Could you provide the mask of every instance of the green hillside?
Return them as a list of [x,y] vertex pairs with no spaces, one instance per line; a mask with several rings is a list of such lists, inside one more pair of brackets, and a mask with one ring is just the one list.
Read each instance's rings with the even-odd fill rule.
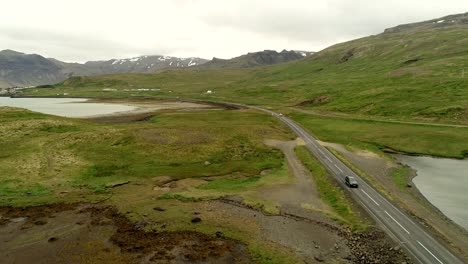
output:
[[[33,95],[55,95],[60,94],[94,96],[145,96],[207,98],[214,100],[233,101],[279,107],[298,105],[303,108],[363,115],[379,116],[384,118],[411,119],[464,123],[468,123],[468,13],[387,29],[384,33],[335,45],[299,61],[252,69],[221,69],[205,70],[199,69],[171,70],[150,74],[130,74],[72,78],[60,84],[54,89],[33,90],[29,92]],[[137,91],[143,88],[154,89],[149,91]],[[208,89],[215,92],[207,95]]]

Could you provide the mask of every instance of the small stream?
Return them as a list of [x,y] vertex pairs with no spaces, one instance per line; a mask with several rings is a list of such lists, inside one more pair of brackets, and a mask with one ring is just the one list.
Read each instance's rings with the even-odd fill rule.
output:
[[22,108],[41,113],[66,117],[74,117],[74,118],[113,114],[114,113],[131,111],[136,109],[137,107],[121,104],[99,103],[85,103],[89,99],[66,98],[18,98],[0,97],[0,107],[5,106]]
[[425,197],[435,206],[449,218],[467,230],[468,230],[468,160],[461,160],[420,156],[394,155],[399,161],[411,167],[417,171],[417,175],[413,180],[414,184]]

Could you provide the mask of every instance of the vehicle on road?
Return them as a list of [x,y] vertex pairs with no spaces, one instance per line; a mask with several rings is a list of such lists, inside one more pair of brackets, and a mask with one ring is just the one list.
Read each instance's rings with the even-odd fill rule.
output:
[[353,188],[358,188],[358,183],[355,179],[355,178],[350,176],[346,176],[345,179],[345,184],[350,187]]

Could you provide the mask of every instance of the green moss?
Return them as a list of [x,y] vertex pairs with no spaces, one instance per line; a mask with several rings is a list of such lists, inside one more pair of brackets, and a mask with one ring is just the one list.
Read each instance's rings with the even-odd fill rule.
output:
[[176,193],[172,193],[168,192],[170,193],[166,193],[160,196],[159,199],[174,199],[185,202],[193,202],[202,201],[202,199],[200,198],[187,196],[187,195]]
[[352,145],[360,148],[369,149],[375,152],[379,152],[378,149],[388,148],[407,153],[422,154],[428,154],[436,156],[459,158],[465,157],[463,151],[468,149],[468,127],[454,127],[438,126],[418,124],[395,123],[353,118],[349,118],[326,116],[320,116],[311,114],[291,113],[289,116],[300,124],[320,140],[330,142],[335,142],[344,145]]
[[72,125],[60,125],[56,126],[48,126],[41,129],[40,131],[54,133],[62,133],[79,131],[80,130],[78,126]]
[[316,186],[322,200],[331,207],[341,220],[342,220],[353,228],[358,230],[362,230],[366,228],[366,226],[351,208],[349,201],[341,187],[337,185],[334,178],[329,174],[316,158],[312,157],[308,150],[303,146],[296,147],[295,152],[298,157],[304,165],[311,173]]
[[400,166],[396,168],[391,172],[391,176],[394,182],[400,189],[405,190],[406,188],[407,183],[407,179],[409,172],[409,167],[404,166]]
[[52,201],[61,190],[72,193],[102,194],[113,193],[111,186],[125,182],[145,182],[154,177],[161,176],[170,176],[174,179],[215,176],[236,173],[250,179],[245,183],[229,182],[214,182],[206,188],[237,189],[262,180],[255,177],[264,169],[279,170],[283,165],[282,153],[263,144],[264,138],[288,139],[292,137],[291,132],[282,124],[271,116],[253,111],[223,111],[167,112],[159,114],[157,123],[99,124],[79,120],[55,117],[12,108],[0,108],[0,149],[0,181],[10,181],[2,190],[9,193],[12,199],[24,199],[23,194],[30,191],[16,187],[21,184],[15,181],[25,179],[32,184],[39,183],[47,189],[34,188],[31,193],[44,194],[46,190],[57,190],[49,195]]
[[253,260],[257,263],[262,264],[270,264],[303,263],[303,260],[299,259],[298,257],[294,257],[291,253],[282,252],[277,250],[276,251],[270,250],[265,249],[264,247],[256,246],[250,246],[249,249],[251,255]]
[[260,177],[256,176],[254,177],[243,178],[233,179],[217,179],[209,182],[197,188],[204,190],[216,190],[225,191],[244,190],[254,185],[259,181]]

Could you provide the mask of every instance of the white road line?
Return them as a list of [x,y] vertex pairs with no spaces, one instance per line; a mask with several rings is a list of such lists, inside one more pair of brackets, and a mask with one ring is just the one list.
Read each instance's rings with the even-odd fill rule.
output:
[[325,155],[325,158],[329,160],[331,163],[332,161],[329,157]]
[[343,170],[340,168],[335,164],[334,166],[342,173],[343,173]]
[[361,189],[362,192],[370,199],[378,206],[380,206],[368,193]]
[[411,233],[406,229],[394,218],[386,211],[385,212],[386,214],[400,226],[403,230],[409,234]]
[[442,262],[430,251],[420,242],[417,240],[418,243],[429,253],[440,263],[443,264],[445,263]]

